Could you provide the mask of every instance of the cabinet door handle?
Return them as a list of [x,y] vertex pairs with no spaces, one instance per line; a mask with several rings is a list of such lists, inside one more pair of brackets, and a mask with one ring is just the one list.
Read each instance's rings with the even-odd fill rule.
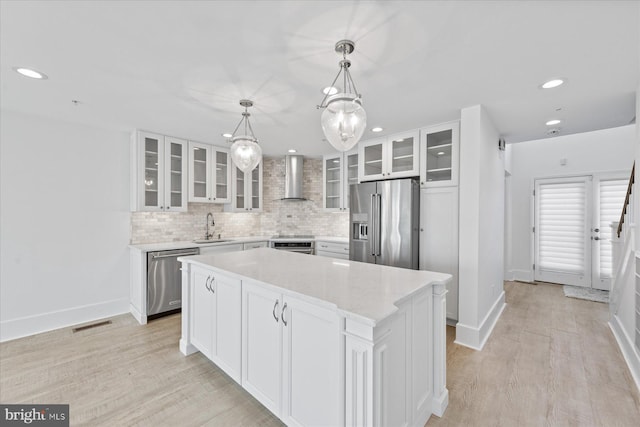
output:
[[272,314],[276,322],[280,321],[279,320],[277,313],[276,315],[276,310],[279,304],[279,300],[276,300],[276,301],[273,308]]
[[211,276],[211,279],[209,287],[211,291],[211,292],[215,294],[215,290],[213,286],[215,280],[215,276]]
[[211,276],[208,276],[206,280],[206,281],[205,285],[206,289],[210,291],[211,289],[209,285],[209,282],[211,278]]
[[281,318],[282,320],[284,325],[287,326],[287,322],[284,317],[284,314],[287,307],[287,303],[285,301],[281,314]]

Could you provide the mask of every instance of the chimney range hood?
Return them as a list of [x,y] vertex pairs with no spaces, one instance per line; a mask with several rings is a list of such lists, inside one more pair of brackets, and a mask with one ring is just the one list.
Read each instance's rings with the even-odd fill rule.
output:
[[303,155],[287,155],[285,158],[285,192],[284,197],[280,200],[290,200],[294,201],[296,200],[303,201],[308,199],[303,197]]

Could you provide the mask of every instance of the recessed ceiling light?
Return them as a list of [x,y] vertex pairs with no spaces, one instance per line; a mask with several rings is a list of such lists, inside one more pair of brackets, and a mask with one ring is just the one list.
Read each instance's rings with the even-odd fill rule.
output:
[[14,70],[15,71],[24,76],[27,77],[35,79],[46,79],[48,78],[45,74],[35,70],[29,68],[21,67],[15,67]]
[[375,127],[370,130],[373,132],[377,132],[375,133],[383,131],[383,128],[381,127]]
[[298,151],[295,149],[289,149],[288,152],[291,153],[295,153]]
[[232,136],[232,134],[228,133],[223,133],[222,136],[226,138],[231,138]]
[[436,153],[438,154],[436,155],[441,156],[445,154],[446,153],[442,151]]
[[556,125],[562,122],[558,119],[553,119],[546,122],[547,127],[548,126],[551,126]]
[[330,86],[322,89],[322,93],[329,96],[338,93],[338,88],[331,86]]
[[561,79],[557,78],[559,79],[553,79],[546,82],[541,85],[540,87],[544,89],[554,88],[559,86],[563,84],[565,81],[565,79]]

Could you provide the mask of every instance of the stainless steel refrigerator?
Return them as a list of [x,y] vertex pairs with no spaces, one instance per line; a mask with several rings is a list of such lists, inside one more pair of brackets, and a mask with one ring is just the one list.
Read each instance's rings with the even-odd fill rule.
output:
[[418,180],[413,179],[402,179],[352,184],[350,188],[350,260],[414,269],[418,269],[420,192]]

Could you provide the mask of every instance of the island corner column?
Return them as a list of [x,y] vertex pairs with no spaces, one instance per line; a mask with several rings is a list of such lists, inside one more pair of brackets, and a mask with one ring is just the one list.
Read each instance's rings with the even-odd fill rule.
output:
[[446,295],[448,291],[446,289],[446,284],[434,284],[433,289],[433,329],[434,333],[433,340],[433,398],[432,413],[440,418],[443,415],[448,405],[448,390],[446,387]]

